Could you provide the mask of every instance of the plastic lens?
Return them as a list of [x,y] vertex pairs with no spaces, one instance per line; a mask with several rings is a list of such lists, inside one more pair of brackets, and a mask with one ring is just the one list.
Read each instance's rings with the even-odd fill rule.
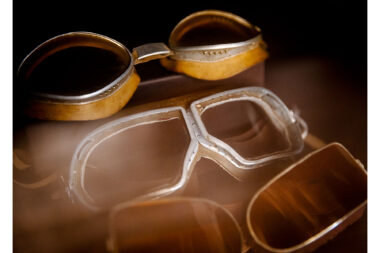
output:
[[[202,113],[201,118],[209,134],[221,140],[230,146],[245,159],[257,159],[257,158],[288,150],[290,146],[286,136],[286,128],[281,128],[281,125],[275,125],[262,108],[254,102],[241,100],[242,101],[234,101],[209,108]],[[223,118],[223,123],[219,120]]]
[[94,209],[111,207],[116,204],[141,197],[164,188],[170,188],[182,179],[184,163],[189,149],[191,137],[181,109],[175,107],[153,111],[114,121],[93,132],[86,138],[82,142],[77,149],[72,164],[71,187],[80,199],[89,207]]
[[[307,128],[301,130],[292,114],[276,95],[268,90],[257,87],[252,87],[223,92],[200,99],[192,103],[191,108],[195,120],[199,126],[200,131],[208,142],[210,146],[216,145],[223,149],[221,152],[226,153],[229,158],[235,162],[248,169],[260,166],[267,162],[299,152],[303,148],[302,131],[306,132]],[[236,176],[240,177],[239,173],[245,172],[243,171],[236,171]]]
[[111,246],[115,252],[180,252],[184,253],[191,252],[215,252],[232,253],[241,252],[242,244],[240,231],[236,222],[230,214],[220,206],[213,202],[199,199],[185,199],[172,199],[140,203],[131,205],[116,207],[111,215],[110,224]]
[[92,199],[103,206],[111,206],[118,203],[141,196],[149,192],[175,183],[181,176],[181,171],[190,140],[183,118],[176,117],[164,121],[160,121],[133,127],[127,129],[98,144],[89,156],[86,167],[84,186]]
[[313,153],[301,160],[273,179],[254,196],[249,206],[247,215],[250,232],[254,239],[254,248],[259,249],[264,249],[268,252],[302,252],[298,250],[310,251],[325,242],[331,237],[361,216],[367,201],[367,175],[362,165],[356,161],[343,146],[335,143]]

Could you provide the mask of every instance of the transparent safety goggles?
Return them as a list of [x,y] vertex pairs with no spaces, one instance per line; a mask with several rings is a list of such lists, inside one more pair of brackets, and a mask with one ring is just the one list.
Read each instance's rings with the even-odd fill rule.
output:
[[341,144],[333,143],[311,153],[289,167],[272,179],[254,195],[245,213],[247,218],[244,227],[239,226],[235,218],[228,210],[214,202],[199,198],[167,198],[156,200],[123,203],[114,207],[110,214],[108,248],[113,252],[221,252],[227,253],[246,252],[250,247],[255,252],[287,253],[294,252],[311,252],[326,242],[355,221],[363,214],[367,203],[367,174],[362,164],[351,155]]
[[188,108],[176,106],[147,111],[121,118],[108,123],[92,132],[81,141],[74,154],[71,165],[69,182],[70,189],[83,204],[93,210],[105,209],[122,202],[138,199],[150,199],[169,195],[184,189],[198,160],[203,157],[213,160],[232,176],[238,180],[243,180],[257,169],[278,159],[288,157],[301,151],[303,147],[303,139],[307,134],[307,125],[303,120],[291,112],[281,100],[269,90],[259,87],[249,87],[221,92],[192,102]]
[[197,78],[207,80],[215,80],[222,79],[235,75],[267,58],[266,46],[262,38],[260,29],[239,16],[226,12],[214,10],[207,10],[194,13],[183,19],[173,30],[170,36],[168,46],[163,43],[151,43],[136,47],[131,53],[122,43],[106,36],[89,32],[73,32],[60,35],[46,41],[33,50],[21,63],[18,72],[18,78],[21,91],[28,91],[28,104],[25,112],[32,117],[51,120],[89,120],[107,117],[119,111],[129,100],[134,93],[140,81],[134,65],[156,59],[161,59],[161,64],[169,70],[182,73]]

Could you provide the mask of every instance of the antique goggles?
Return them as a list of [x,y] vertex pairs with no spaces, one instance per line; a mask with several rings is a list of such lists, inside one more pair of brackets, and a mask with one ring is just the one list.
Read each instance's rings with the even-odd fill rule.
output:
[[175,27],[170,36],[168,47],[163,43],[151,43],[134,48],[132,53],[121,43],[103,35],[87,32],[73,32],[61,35],[48,40],[37,47],[24,59],[19,68],[18,77],[21,90],[26,91],[28,100],[25,108],[28,115],[35,118],[53,120],[91,120],[107,117],[119,111],[129,100],[135,91],[140,80],[134,66],[137,64],[161,58],[161,64],[167,69],[201,79],[210,80],[217,80],[232,76],[266,59],[268,55],[258,27],[252,25],[244,19],[231,13],[213,10],[207,10],[194,13],[185,18]]

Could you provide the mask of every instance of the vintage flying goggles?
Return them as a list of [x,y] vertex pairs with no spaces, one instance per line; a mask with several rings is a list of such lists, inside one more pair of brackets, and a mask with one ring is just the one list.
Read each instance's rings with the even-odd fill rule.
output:
[[230,77],[266,59],[268,55],[259,28],[240,17],[230,13],[214,10],[207,10],[194,13],[179,22],[170,35],[168,46],[163,43],[151,43],[136,47],[131,52],[121,43],[103,35],[87,32],[73,32],[60,35],[50,39],[38,46],[24,59],[19,68],[18,75],[19,86],[27,95],[27,101],[26,112],[30,117],[51,120],[91,120],[107,117],[119,111],[130,99],[134,93],[140,80],[134,65],[156,59],[161,59],[161,64],[169,70],[186,74],[195,78],[209,80],[216,80]]

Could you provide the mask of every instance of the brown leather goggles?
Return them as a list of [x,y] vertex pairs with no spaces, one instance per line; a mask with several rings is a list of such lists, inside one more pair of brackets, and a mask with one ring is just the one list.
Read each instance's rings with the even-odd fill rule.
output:
[[161,59],[161,64],[169,70],[186,74],[195,78],[210,80],[216,80],[230,77],[266,59],[268,55],[258,27],[252,25],[244,19],[231,13],[213,10],[198,12],[190,15],[177,24],[170,36],[168,46],[163,43],[151,43],[134,48],[131,53],[122,43],[103,35],[87,32],[74,32],[63,34],[48,40],[37,47],[24,59],[19,68],[18,74],[19,84],[22,89],[28,91],[26,111],[28,115],[35,118],[53,120],[91,120],[107,117],[119,111],[130,99],[134,93],[140,81],[134,65],[156,59]]

